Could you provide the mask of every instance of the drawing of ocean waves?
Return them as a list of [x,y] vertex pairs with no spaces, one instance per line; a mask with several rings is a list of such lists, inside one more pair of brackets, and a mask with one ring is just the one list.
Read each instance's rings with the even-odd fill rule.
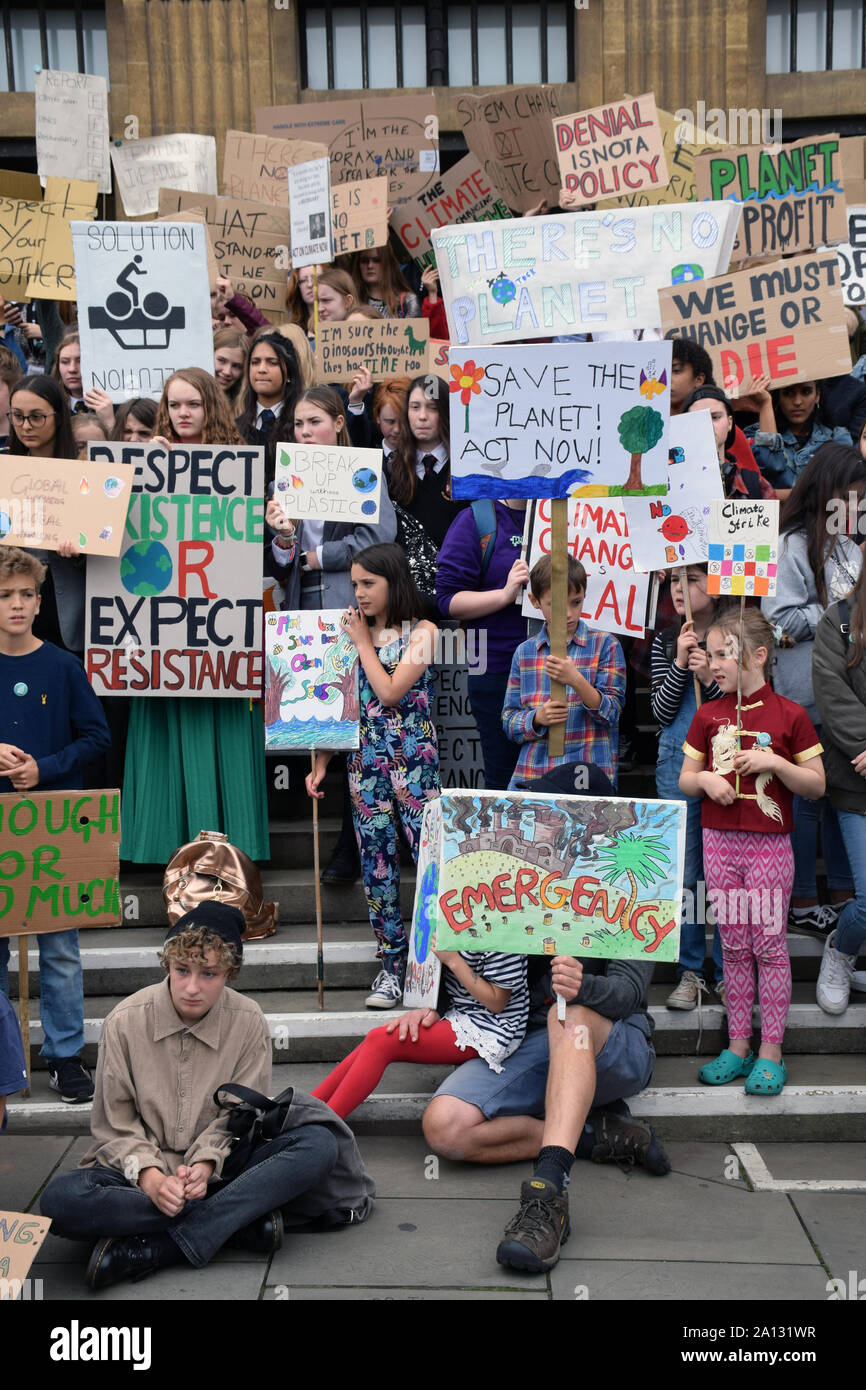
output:
[[278,720],[266,727],[266,749],[357,749],[359,742],[359,727],[357,722],[311,718],[306,720],[296,719],[289,721]]

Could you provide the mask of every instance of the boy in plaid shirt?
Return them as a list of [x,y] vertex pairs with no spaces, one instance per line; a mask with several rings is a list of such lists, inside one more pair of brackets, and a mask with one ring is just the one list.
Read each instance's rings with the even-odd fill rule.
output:
[[[625,697],[626,684],[624,658],[619,644],[613,635],[589,630],[580,618],[586,589],[585,567],[572,557],[568,559],[567,657],[551,656],[549,635],[552,569],[550,556],[543,556],[530,573],[530,601],[546,619],[542,632],[518,646],[513,658],[502,717],[504,730],[511,741],[522,744],[510,789],[544,775],[559,763],[579,761],[596,765],[616,784],[617,770],[618,725]],[[549,757],[547,729],[565,723],[565,752],[559,759]],[[550,699],[550,678],[567,685],[565,702]]]

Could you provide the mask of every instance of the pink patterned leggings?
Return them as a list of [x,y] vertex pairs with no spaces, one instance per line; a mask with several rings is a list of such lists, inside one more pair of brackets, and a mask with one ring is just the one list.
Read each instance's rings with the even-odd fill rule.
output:
[[747,1040],[752,1034],[752,1012],[755,995],[755,966],[761,1015],[762,1043],[781,1045],[791,996],[791,967],[786,945],[785,927],[793,882],[794,866],[790,837],[786,835],[741,831],[703,829],[704,865],[708,895],[718,922],[722,945],[729,1033],[730,1040]]

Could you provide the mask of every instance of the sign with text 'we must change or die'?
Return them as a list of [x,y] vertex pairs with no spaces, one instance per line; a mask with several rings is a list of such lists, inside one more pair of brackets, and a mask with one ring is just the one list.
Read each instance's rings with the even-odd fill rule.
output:
[[0,934],[12,936],[52,932],[74,928],[116,926],[122,921],[119,893],[120,799],[119,790],[61,791],[0,794]]
[[96,694],[141,694],[153,696],[260,697],[262,685],[262,553],[264,514],[264,450],[249,446],[175,447],[168,450],[157,444],[90,444],[91,457],[136,469],[122,552],[118,560],[94,559],[88,562],[86,600],[86,670]]

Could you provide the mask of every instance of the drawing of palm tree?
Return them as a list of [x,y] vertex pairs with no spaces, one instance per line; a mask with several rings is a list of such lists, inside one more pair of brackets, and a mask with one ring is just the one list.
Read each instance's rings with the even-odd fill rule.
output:
[[[622,832],[610,846],[598,849],[600,868],[608,871],[600,874],[602,881],[613,884],[620,878],[625,878],[629,886],[629,894],[623,901],[619,919],[620,930],[629,930],[630,916],[638,895],[638,885],[648,888],[653,882],[665,879],[670,860],[668,848],[663,840],[654,836]],[[640,939],[637,932],[633,928],[633,934]]]

